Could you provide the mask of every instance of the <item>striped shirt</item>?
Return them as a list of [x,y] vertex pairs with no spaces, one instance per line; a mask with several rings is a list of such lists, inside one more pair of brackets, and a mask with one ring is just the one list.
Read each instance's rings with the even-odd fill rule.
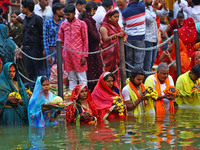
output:
[[133,2],[128,5],[128,6],[123,12],[122,14],[123,18],[124,25],[125,29],[125,31],[128,35],[128,39],[131,40],[144,40],[145,38],[145,4],[142,2]]

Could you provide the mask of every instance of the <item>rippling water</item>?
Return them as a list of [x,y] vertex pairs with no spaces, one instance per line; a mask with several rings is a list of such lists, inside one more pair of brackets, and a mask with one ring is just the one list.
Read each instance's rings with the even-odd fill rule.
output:
[[110,122],[106,125],[104,124],[100,124],[95,127],[93,126],[85,126],[75,127],[77,126],[65,127],[64,125],[39,129],[40,128],[30,128],[26,126],[20,127],[0,127],[0,150],[4,150],[25,149],[37,149],[41,150],[44,149],[53,150],[60,149],[58,150],[89,149],[105,149],[103,150],[112,149],[132,150],[143,149],[164,149],[168,150],[173,149],[189,149],[187,150],[196,149],[200,149],[200,109],[193,109],[185,108],[177,110],[175,114],[171,115],[167,114],[155,118],[147,116],[143,116],[140,118],[136,118],[130,117],[123,121],[118,120]]

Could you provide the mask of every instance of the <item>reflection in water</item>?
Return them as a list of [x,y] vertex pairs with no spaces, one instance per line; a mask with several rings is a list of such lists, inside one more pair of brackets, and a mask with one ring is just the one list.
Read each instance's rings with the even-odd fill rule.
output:
[[104,150],[111,149],[131,149],[129,150],[136,149],[168,149],[166,150],[175,149],[199,149],[200,145],[200,109],[195,109],[183,108],[178,110],[175,114],[167,114],[155,118],[150,116],[142,116],[138,118],[129,117],[125,120],[109,122],[109,124],[98,124],[96,127],[87,125],[79,126],[60,126],[44,128],[20,127],[0,127],[0,150],[9,149],[38,149],[42,150],[43,149],[54,150],[58,149],[62,150],[87,149],[106,149]]

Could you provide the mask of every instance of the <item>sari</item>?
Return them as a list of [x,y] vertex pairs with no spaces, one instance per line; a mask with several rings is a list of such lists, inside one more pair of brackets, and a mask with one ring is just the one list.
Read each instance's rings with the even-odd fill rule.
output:
[[[99,120],[102,120],[106,113],[108,113],[109,109],[113,106],[113,103],[114,97],[118,96],[122,96],[121,95],[119,88],[117,86],[116,81],[114,84],[114,91],[109,88],[106,84],[103,78],[105,76],[103,75],[109,72],[104,72],[100,77],[96,86],[93,91],[91,95],[94,102],[99,115]],[[108,117],[108,119],[119,118],[119,113],[113,113],[111,112]]]
[[[98,113],[97,112],[96,107],[92,99],[89,89],[85,85],[80,84],[78,85],[73,89],[72,94],[70,98],[69,102],[73,102],[72,104],[67,107],[66,114],[66,120],[67,124],[71,124],[75,123],[77,119],[79,119],[81,114],[84,112],[88,111],[90,114],[91,112],[93,116],[98,117]],[[88,109],[83,107],[78,99],[79,96],[81,92],[85,87],[86,87],[87,91],[87,94],[88,96],[86,100],[88,102],[89,106],[89,110]],[[87,124],[88,122],[86,119],[83,123],[82,121],[81,124]]]
[[16,46],[14,42],[8,38],[7,31],[7,27],[5,25],[1,24],[0,25],[0,57],[2,61],[2,65],[3,65],[7,62],[14,62],[15,50]]
[[[104,71],[107,71],[112,72],[116,70],[119,66],[120,65],[119,48],[119,43],[118,43],[113,46],[105,51],[104,51],[101,53],[104,65]],[[122,32],[121,28],[118,24],[114,24],[108,19],[110,14],[114,12],[115,10],[116,9],[112,9],[110,10],[109,10],[104,18],[103,22],[101,27],[105,27],[106,28],[108,32],[108,36],[109,36]],[[103,49],[108,47],[118,41],[118,38],[111,41],[106,43],[102,40],[103,42],[102,47]],[[120,84],[120,72],[118,69],[118,71],[114,73],[114,74],[116,78],[117,83]]]
[[[182,74],[188,71],[189,69],[190,62],[187,52],[187,50],[182,41],[182,40],[179,39],[180,52],[181,68]],[[173,69],[172,66],[169,69],[169,73],[172,77],[174,81],[174,83],[176,82],[177,78],[176,70]],[[175,59],[176,60],[175,48],[175,44],[173,40],[172,47],[172,51],[170,55],[174,62]],[[166,59],[166,61],[167,63],[169,59]]]
[[[24,86],[22,82],[19,74],[16,68],[16,73],[15,77],[18,84],[18,89],[13,85],[12,80],[10,76],[9,69],[12,64],[13,66],[13,63],[11,62],[7,62],[3,67],[2,74],[1,72],[0,79],[0,120],[0,124],[3,125],[14,125],[12,126],[22,125],[26,123],[27,121],[27,112],[28,102],[28,98],[25,87]],[[7,104],[8,95],[13,92],[19,92],[22,98],[23,105],[21,105],[13,106],[9,108],[5,107]]]
[[[187,72],[181,75],[178,79],[176,83],[176,87],[179,92],[176,97],[175,100],[178,105],[197,106],[199,106],[200,104],[200,92],[199,92],[196,90],[191,90],[195,87],[195,83],[190,79],[189,74],[190,71]],[[196,82],[196,84],[199,84],[200,83],[200,79],[199,78]]]
[[55,113],[55,110],[48,110],[44,112],[42,112],[42,106],[40,106],[44,103],[48,103],[56,96],[53,93],[49,92],[48,97],[47,99],[46,96],[44,94],[41,83],[41,75],[37,80],[35,85],[33,93],[29,103],[28,110],[28,114],[29,126],[41,127],[55,125],[57,124],[57,121],[52,122],[48,122],[50,121],[50,117],[54,117]]
[[200,65],[198,62],[198,60],[200,57],[200,51],[197,51],[192,55],[190,64],[189,69],[190,70],[194,65],[199,64]]
[[179,35],[179,37],[182,41],[186,48],[188,52],[188,56],[191,57],[193,53],[193,49],[192,49],[196,42],[197,36],[197,31],[195,25],[194,19],[190,17],[188,17],[185,21],[185,22],[182,28],[178,29]]

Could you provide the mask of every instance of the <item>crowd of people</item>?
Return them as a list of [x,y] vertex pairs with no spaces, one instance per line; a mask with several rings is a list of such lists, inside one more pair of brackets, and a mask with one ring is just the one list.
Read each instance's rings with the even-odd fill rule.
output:
[[[56,42],[59,38],[63,46],[62,50],[63,68],[66,75],[69,81],[69,89],[73,92],[68,102],[72,102],[66,109],[66,120],[67,124],[73,124],[78,122],[82,124],[91,124],[99,122],[106,119],[110,120],[118,118],[123,119],[130,115],[137,117],[146,114],[153,116],[160,116],[167,112],[173,114],[175,111],[174,104],[176,103],[180,106],[196,106],[200,105],[200,4],[199,0],[177,0],[174,4],[174,10],[169,10],[165,0],[132,0],[128,1],[124,0],[116,0],[117,7],[114,8],[115,4],[114,0],[102,0],[101,4],[94,1],[76,0],[78,1],[69,0],[66,3],[60,0],[54,0],[51,8],[48,0],[41,0],[36,4],[31,0],[21,0],[22,12],[14,11],[10,14],[11,20],[9,24],[5,16],[7,9],[0,6],[0,56],[2,63],[2,71],[0,77],[1,82],[0,89],[0,125],[21,125],[29,123],[30,126],[36,126],[40,127],[57,124],[57,117],[61,113],[60,109],[53,109],[42,104],[49,103],[57,96],[51,93],[49,85],[52,74],[56,76],[55,71],[57,67]],[[171,40],[163,46],[159,48],[146,51],[125,46],[125,59],[128,64],[127,69],[132,71],[127,73],[127,84],[124,88],[120,86],[120,72],[119,67],[120,63],[119,42],[119,38],[123,38],[123,41],[140,48],[150,48],[161,43],[170,37],[173,33],[174,29],[177,29],[179,34],[179,43],[182,75],[177,77],[176,71],[177,69],[175,51],[175,41]],[[150,72],[157,64],[157,73],[148,76],[145,72]],[[20,73],[28,77],[30,81],[21,80]],[[33,90],[32,96],[28,97],[26,88]],[[88,54],[88,52],[96,52],[96,51],[110,47],[100,53]],[[41,60],[31,59],[31,57],[38,58],[42,58],[46,56],[47,60]],[[93,80],[93,82],[87,82],[87,80]],[[29,82],[32,80],[37,83]],[[13,92],[18,94],[12,95]],[[24,56],[21,51],[26,54]]]

